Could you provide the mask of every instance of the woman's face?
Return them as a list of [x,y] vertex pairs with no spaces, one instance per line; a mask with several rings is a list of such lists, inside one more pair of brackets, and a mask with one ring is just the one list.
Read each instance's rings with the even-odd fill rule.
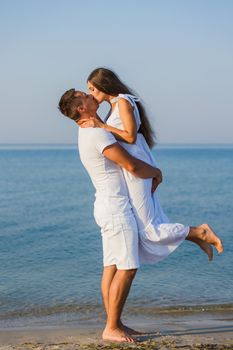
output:
[[91,95],[97,100],[99,104],[102,103],[102,102],[107,100],[106,96],[107,97],[108,95],[103,92],[99,90],[89,81],[87,83],[88,89]]

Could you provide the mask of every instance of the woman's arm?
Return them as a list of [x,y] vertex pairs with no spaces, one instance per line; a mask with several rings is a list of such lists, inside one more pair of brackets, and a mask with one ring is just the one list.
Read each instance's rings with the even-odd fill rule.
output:
[[115,136],[117,140],[123,141],[131,144],[135,142],[137,137],[137,132],[136,123],[134,115],[133,108],[128,101],[122,98],[118,101],[118,105],[120,117],[124,128],[124,130],[119,129],[111,126],[102,122],[101,120],[96,118],[92,118],[89,120],[83,120],[82,124],[78,124],[82,127],[97,127],[102,128],[109,132],[110,132]]

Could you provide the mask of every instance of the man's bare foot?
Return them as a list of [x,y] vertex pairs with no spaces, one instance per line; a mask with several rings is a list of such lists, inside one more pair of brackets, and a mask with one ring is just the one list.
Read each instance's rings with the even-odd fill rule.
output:
[[219,254],[223,252],[223,245],[221,240],[210,227],[208,224],[203,224],[199,226],[202,227],[205,231],[205,233],[206,237],[204,239],[206,242],[211,244],[214,245]]
[[213,251],[212,246],[208,243],[198,238],[193,238],[192,240],[207,254],[209,261],[212,261],[213,257]]
[[119,328],[114,329],[110,329],[106,327],[102,335],[102,339],[105,341],[116,342],[124,342],[135,343],[135,340],[127,333],[123,330]]
[[144,333],[135,330],[125,325],[121,322],[120,321],[120,326],[118,326],[128,334],[131,335],[141,335]]

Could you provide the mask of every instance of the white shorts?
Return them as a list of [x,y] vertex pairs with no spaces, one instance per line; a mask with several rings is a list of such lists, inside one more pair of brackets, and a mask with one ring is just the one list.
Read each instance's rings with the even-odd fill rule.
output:
[[102,217],[95,215],[96,223],[100,226],[101,230],[103,249],[103,264],[106,268],[106,266],[116,265],[117,269],[125,270],[132,269],[136,269],[139,267],[138,236],[138,230],[137,226],[136,221],[133,215],[113,214],[115,215],[106,215]]

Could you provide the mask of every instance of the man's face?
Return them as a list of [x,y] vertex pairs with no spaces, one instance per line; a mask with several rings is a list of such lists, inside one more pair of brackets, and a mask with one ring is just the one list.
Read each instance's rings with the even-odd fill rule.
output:
[[91,95],[94,96],[96,100],[97,100],[99,104],[106,100],[106,96],[108,95],[103,92],[99,90],[89,81],[88,80],[87,85],[88,89]]
[[97,110],[99,106],[98,102],[97,101],[93,96],[80,91],[76,91],[75,94],[75,96],[80,96],[82,99],[82,106],[80,107],[78,107],[81,113],[87,112],[88,113],[95,113]]

